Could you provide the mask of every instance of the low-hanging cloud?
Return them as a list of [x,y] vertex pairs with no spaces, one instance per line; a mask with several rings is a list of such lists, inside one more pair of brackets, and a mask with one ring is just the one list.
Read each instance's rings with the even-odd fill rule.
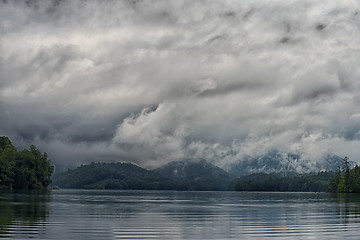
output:
[[9,135],[20,148],[32,143],[48,153],[54,162],[65,165],[73,165],[93,161],[130,161],[146,167],[154,167],[180,158],[203,158],[224,167],[249,156],[261,155],[272,149],[299,154],[311,162],[321,161],[322,157],[328,154],[346,155],[356,162],[360,156],[357,150],[360,144],[360,91],[359,76],[360,2],[351,0],[319,2],[309,1],[137,1],[53,1],[38,0],[34,1],[0,1],[0,135]]

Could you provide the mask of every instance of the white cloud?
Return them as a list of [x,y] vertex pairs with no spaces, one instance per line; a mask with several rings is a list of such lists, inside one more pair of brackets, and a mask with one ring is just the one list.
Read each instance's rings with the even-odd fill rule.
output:
[[206,158],[222,166],[248,155],[257,155],[276,148],[282,151],[300,152],[315,162],[328,152],[341,155],[349,151],[349,157],[356,161],[360,156],[356,151],[360,137],[359,110],[359,32],[360,5],[358,1],[255,1],[210,1],[198,2],[183,1],[32,1],[28,4],[24,1],[0,2],[0,121],[0,132],[20,141],[29,141],[50,149],[57,162],[67,161],[72,155],[79,159],[76,163],[94,159],[112,161],[127,159],[145,166],[153,166],[182,157]]
[[146,166],[158,165],[159,161],[163,163],[173,160],[176,160],[184,157],[183,148],[185,143],[184,138],[188,135],[188,131],[185,118],[178,111],[174,105],[164,104],[160,104],[155,110],[147,109],[143,109],[138,115],[134,115],[124,119],[117,129],[114,137],[112,140],[114,145],[132,157],[132,158],[141,159],[146,162]]

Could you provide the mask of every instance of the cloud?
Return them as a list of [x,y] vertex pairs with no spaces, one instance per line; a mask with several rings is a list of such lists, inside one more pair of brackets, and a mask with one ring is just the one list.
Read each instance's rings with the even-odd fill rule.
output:
[[117,147],[128,154],[132,158],[145,160],[147,166],[154,164],[153,160],[157,166],[161,160],[164,164],[168,161],[180,159],[184,157],[183,149],[184,145],[184,138],[188,135],[186,121],[175,107],[167,104],[160,104],[157,108],[151,111],[150,109],[144,109],[138,114],[125,118],[121,124],[118,127],[114,137],[112,140]]
[[357,1],[327,1],[326,6],[322,2],[306,1],[169,1],[37,1],[1,1],[0,6],[0,134],[7,135],[20,147],[33,143],[49,154],[53,161],[67,165],[96,161],[131,161],[143,166],[154,167],[182,157],[205,158],[223,167],[250,155],[259,155],[273,149],[300,154],[314,162],[329,153],[348,156],[356,162],[360,156],[356,151],[359,143],[360,127],[358,116],[360,112],[358,52],[360,5]]

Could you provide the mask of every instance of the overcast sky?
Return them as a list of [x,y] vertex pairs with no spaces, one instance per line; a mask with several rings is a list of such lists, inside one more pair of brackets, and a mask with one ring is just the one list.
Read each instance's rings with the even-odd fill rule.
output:
[[138,1],[2,1],[0,6],[0,135],[9,136],[17,147],[22,148],[32,144],[47,152],[54,162],[66,165],[75,165],[92,161],[130,161],[149,168],[182,158],[203,158],[224,167],[247,156],[261,155],[272,149],[301,154],[305,158],[318,161],[327,154],[347,155],[354,161],[360,160],[360,2],[355,0],[328,0],[324,1],[302,0],[183,1],[178,0]]

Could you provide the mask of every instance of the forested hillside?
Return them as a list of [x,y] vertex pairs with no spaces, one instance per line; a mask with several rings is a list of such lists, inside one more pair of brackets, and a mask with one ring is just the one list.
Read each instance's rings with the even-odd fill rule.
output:
[[200,160],[194,160],[186,159],[184,160],[172,162],[166,165],[154,170],[156,172],[165,177],[178,181],[182,181],[189,185],[189,190],[228,190],[229,184],[235,178],[224,170],[202,159]]
[[56,174],[53,178],[53,185],[57,185],[62,188],[77,188],[100,189],[129,189],[140,190],[144,189],[163,190],[227,190],[230,182],[232,181],[233,177],[223,170],[209,163],[204,160],[200,161],[192,161],[180,161],[171,163],[153,171],[145,169],[130,163],[93,163],[86,165],[82,165],[74,169],[70,169],[64,172]]
[[168,179],[152,171],[147,170],[130,163],[93,163],[86,165],[82,165],[74,169],[71,169],[65,172],[56,174],[53,178],[53,184],[63,188],[75,188],[98,189],[122,189],[145,190],[162,190],[166,189],[170,190],[172,189],[187,190],[187,185],[174,181]]

